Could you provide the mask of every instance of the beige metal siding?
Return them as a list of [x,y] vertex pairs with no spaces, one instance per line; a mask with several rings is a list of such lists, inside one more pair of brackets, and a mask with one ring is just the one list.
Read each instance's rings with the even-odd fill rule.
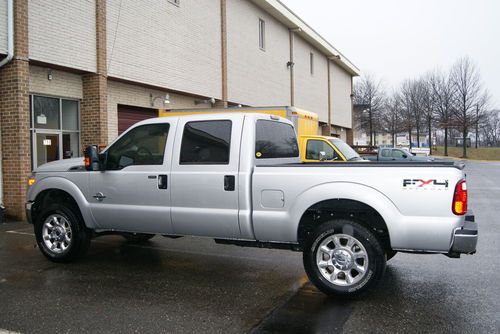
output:
[[[290,105],[290,75],[286,65],[289,59],[289,33],[286,27],[247,0],[228,0],[227,5],[227,28],[228,50],[228,95],[229,101],[254,106],[277,105]],[[259,49],[259,19],[263,19],[265,23],[265,50]]]
[[96,71],[96,13],[95,0],[78,1],[52,0],[50,1],[30,1],[28,6],[29,38],[29,54],[31,59],[88,71]]
[[[294,48],[295,76],[295,105],[300,108],[308,110],[317,113],[321,122],[328,122],[328,83],[327,62],[326,57],[308,43],[298,36],[295,36]],[[311,75],[310,68],[310,55],[311,51],[314,55],[314,74]]]
[[348,128],[352,128],[352,118],[351,91],[351,76],[338,66],[332,62],[331,65],[331,77],[332,99],[332,124]]
[[221,98],[221,50],[220,5],[219,1],[211,0],[181,1],[179,7],[166,0],[152,0],[147,2],[132,0],[108,0],[107,5],[107,40],[108,72],[109,76],[125,79],[205,96]]
[[0,0],[0,53],[5,54],[7,53],[7,0]]
[[[78,99],[83,98],[82,80],[80,75],[36,66],[30,66],[30,79],[29,83],[30,89],[30,93]],[[48,80],[48,71],[51,71],[52,75],[52,80]]]

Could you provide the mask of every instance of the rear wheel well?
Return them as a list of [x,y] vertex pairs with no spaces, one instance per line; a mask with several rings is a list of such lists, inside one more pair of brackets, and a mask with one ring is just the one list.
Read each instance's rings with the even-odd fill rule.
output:
[[368,229],[376,236],[384,250],[391,250],[391,246],[389,234],[387,226],[383,218],[377,211],[367,204],[357,201],[346,199],[333,199],[320,202],[313,205],[306,210],[301,218],[298,229],[298,243],[303,246],[305,242],[314,229],[326,222],[335,219],[347,219],[355,221]]
[[55,203],[65,204],[72,207],[76,210],[75,214],[79,215],[81,218],[81,213],[78,205],[76,201],[70,194],[65,191],[58,189],[49,189],[43,191],[36,196],[32,209],[32,219],[33,223],[36,221],[37,217],[41,212],[43,208]]

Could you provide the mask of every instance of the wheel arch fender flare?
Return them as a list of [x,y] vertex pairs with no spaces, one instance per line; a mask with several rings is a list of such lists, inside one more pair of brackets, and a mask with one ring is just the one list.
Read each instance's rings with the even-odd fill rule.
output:
[[76,203],[84,220],[84,222],[87,227],[92,229],[96,227],[96,224],[91,211],[90,205],[83,193],[76,184],[65,178],[58,176],[49,176],[36,182],[28,192],[28,201],[35,201],[38,195],[45,191],[55,190],[64,191],[72,197]]
[[339,199],[356,201],[368,205],[380,214],[386,225],[391,239],[398,223],[401,214],[393,202],[386,196],[379,191],[371,187],[359,183],[343,182],[331,182],[315,186],[306,190],[296,197],[295,201],[291,204],[290,217],[293,224],[293,230],[297,240],[299,225],[302,218],[308,209],[317,204],[326,200],[332,200]]

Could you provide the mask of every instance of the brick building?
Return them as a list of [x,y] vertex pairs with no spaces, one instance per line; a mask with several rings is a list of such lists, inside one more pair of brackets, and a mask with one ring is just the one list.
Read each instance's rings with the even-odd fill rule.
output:
[[358,70],[350,61],[280,2],[276,0],[153,0],[147,2],[130,0],[43,1],[23,0],[0,0],[0,61],[6,62],[9,51],[9,4],[13,9],[13,58],[0,69],[0,126],[2,163],[0,167],[4,203],[10,216],[22,219],[26,179],[33,168],[48,161],[80,156],[83,147],[89,144],[105,145],[131,124],[142,119],[155,116],[160,108],[172,109],[201,107],[292,105],[318,113],[322,126],[320,131],[352,142],[352,77],[358,75]]

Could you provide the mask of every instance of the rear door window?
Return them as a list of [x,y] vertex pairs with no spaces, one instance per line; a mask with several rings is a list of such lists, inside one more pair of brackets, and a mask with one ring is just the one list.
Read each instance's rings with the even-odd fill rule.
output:
[[181,147],[180,160],[180,164],[199,165],[225,165],[229,164],[230,154],[230,147],[232,122],[228,120],[217,120],[213,121],[196,121],[186,123],[184,130]]
[[255,155],[257,159],[280,158],[295,158],[299,156],[299,150],[295,132],[293,128],[290,124],[274,121],[262,120],[258,120],[256,124],[256,140]]

